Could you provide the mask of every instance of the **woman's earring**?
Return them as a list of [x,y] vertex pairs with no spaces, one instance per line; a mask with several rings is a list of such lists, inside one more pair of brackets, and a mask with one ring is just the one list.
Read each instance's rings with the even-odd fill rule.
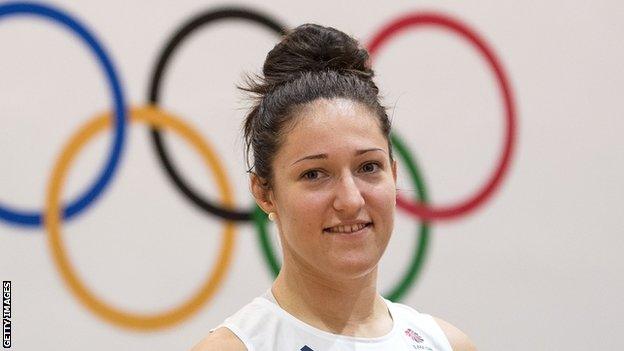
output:
[[271,212],[268,214],[268,218],[270,221],[274,221],[276,217],[276,216],[275,212]]

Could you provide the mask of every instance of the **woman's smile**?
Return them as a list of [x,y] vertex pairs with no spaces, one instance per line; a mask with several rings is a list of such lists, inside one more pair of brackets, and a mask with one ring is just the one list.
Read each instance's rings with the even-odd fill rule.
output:
[[332,233],[340,233],[345,234],[356,233],[369,226],[372,225],[372,222],[363,222],[361,223],[353,224],[349,224],[339,225],[324,229],[325,232]]

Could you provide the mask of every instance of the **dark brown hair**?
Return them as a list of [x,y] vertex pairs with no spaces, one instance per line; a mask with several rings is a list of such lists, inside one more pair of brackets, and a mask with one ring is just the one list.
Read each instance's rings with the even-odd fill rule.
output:
[[[366,105],[377,115],[381,131],[388,141],[389,154],[392,161],[392,151],[389,134],[391,126],[385,108],[379,101],[379,89],[373,81],[374,72],[370,67],[368,52],[359,46],[357,40],[336,29],[313,24],[304,24],[291,31],[268,53],[264,63],[262,76],[247,77],[246,86],[238,88],[254,94],[255,100],[244,122],[244,132],[247,160],[249,172],[253,172],[265,181],[264,186],[271,186],[273,173],[272,162],[282,142],[287,129],[295,124],[294,117],[298,108],[305,104],[321,98],[346,98]],[[250,153],[253,153],[253,165],[250,166]]]

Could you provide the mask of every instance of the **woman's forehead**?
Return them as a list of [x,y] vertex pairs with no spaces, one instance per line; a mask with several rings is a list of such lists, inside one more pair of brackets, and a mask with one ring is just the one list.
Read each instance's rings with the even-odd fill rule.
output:
[[359,150],[374,148],[387,148],[387,142],[380,128],[375,114],[363,104],[344,99],[334,99],[330,100],[318,100],[299,110],[296,117],[297,121],[285,134],[282,146],[278,152],[285,158],[302,157],[310,154],[321,153],[341,152],[354,153]]

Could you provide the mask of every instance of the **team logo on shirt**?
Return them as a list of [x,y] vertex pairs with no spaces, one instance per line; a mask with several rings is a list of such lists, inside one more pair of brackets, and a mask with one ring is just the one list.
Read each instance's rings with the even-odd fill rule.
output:
[[424,342],[424,339],[416,332],[409,328],[405,330],[405,335],[412,339],[414,341],[418,343],[420,343]]

